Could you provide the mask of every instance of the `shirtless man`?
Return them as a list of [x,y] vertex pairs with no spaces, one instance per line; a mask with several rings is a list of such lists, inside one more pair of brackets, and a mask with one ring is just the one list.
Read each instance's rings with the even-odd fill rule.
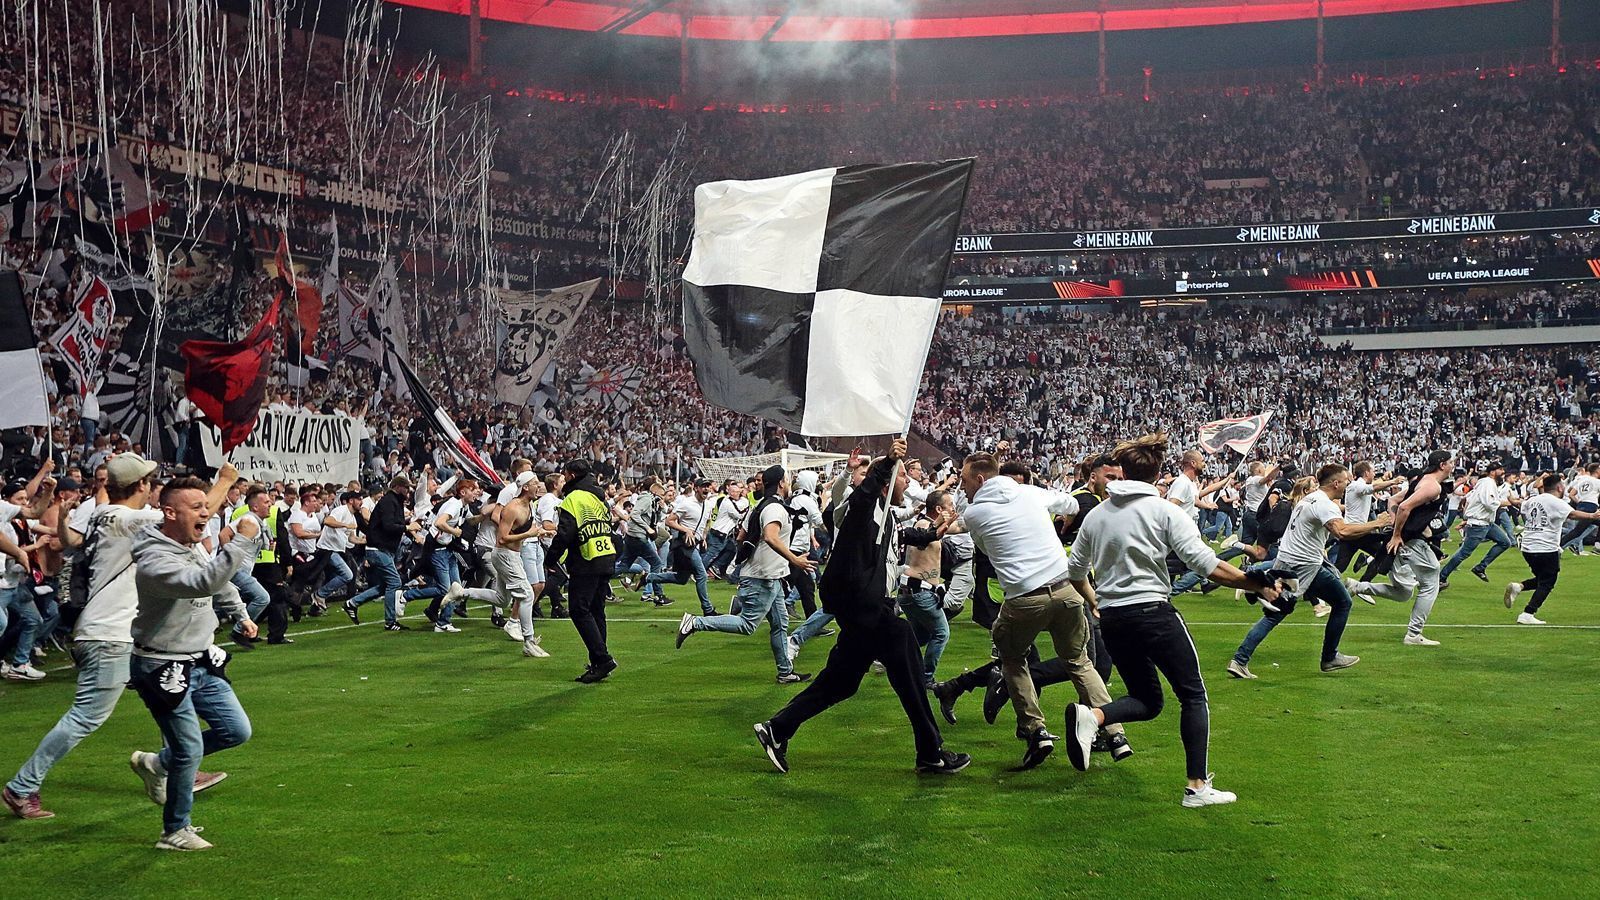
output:
[[550,656],[540,645],[540,638],[533,629],[533,603],[535,592],[543,585],[531,586],[523,560],[523,544],[529,538],[539,539],[546,535],[544,523],[533,521],[533,501],[544,486],[532,471],[519,474],[515,480],[520,492],[501,509],[496,529],[496,547],[491,557],[491,563],[496,579],[496,588],[502,604],[510,607],[520,621],[524,656],[542,658]]

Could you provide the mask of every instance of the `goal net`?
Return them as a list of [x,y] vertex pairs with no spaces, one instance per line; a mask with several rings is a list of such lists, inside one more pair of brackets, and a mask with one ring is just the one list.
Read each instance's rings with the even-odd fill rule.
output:
[[744,479],[773,465],[781,465],[790,473],[803,469],[829,470],[835,463],[840,463],[848,459],[848,454],[826,453],[786,447],[783,451],[749,456],[725,457],[718,458],[702,457],[696,458],[695,463],[703,475],[719,483],[731,478]]

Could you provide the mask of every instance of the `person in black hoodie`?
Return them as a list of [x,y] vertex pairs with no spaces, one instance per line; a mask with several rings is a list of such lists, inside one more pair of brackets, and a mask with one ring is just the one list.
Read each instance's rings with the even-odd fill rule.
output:
[[361,605],[382,595],[385,611],[385,629],[391,631],[410,630],[398,620],[404,615],[402,581],[396,562],[399,546],[409,526],[409,499],[412,486],[409,477],[398,473],[391,479],[388,490],[376,503],[362,530],[367,537],[366,558],[371,585],[368,589],[346,601],[344,610],[353,623],[359,624],[357,609]]
[[[886,507],[899,504],[908,480],[899,464],[906,456],[906,441],[897,438],[889,454],[873,464],[846,504],[819,587],[823,608],[837,620],[841,631],[825,666],[812,683],[769,720],[753,726],[760,744],[777,770],[787,772],[787,742],[804,722],[855,694],[873,661],[881,662],[891,685],[900,699],[915,736],[917,772],[953,774],[971,762],[969,755],[945,750],[925,690],[920,650],[911,625],[895,614],[898,554],[894,545],[903,535],[883,519],[891,513]],[[923,534],[903,534],[906,541],[926,543]]]

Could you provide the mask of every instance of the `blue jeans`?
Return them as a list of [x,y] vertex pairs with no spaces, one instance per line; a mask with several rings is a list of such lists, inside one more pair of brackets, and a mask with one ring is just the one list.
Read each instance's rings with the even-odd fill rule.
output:
[[[451,583],[460,581],[459,564],[455,556],[448,547],[438,547],[428,555],[429,574],[434,584],[426,588],[406,590],[405,594],[406,600],[427,599],[445,596]],[[446,625],[450,624],[454,607],[454,603],[442,603],[437,618],[437,624]]]
[[384,603],[386,624],[396,621],[395,592],[400,590],[403,583],[396,567],[394,555],[384,550],[368,547],[366,551],[366,562],[372,575],[377,583],[346,602],[357,608],[381,595]]
[[726,561],[722,559],[725,549],[731,560],[732,550],[728,547],[732,543],[729,536],[713,531],[708,531],[706,538],[706,547],[703,553],[703,559],[708,570],[720,570]]
[[[651,539],[626,536],[623,541],[623,553],[618,557],[616,572],[619,575],[629,572],[648,574],[661,572],[664,567],[656,546]],[[648,583],[644,586],[643,595],[648,596],[661,594],[660,588]]]
[[354,574],[345,559],[344,553],[330,553],[326,565],[337,573],[329,579],[315,592],[315,596],[325,600],[344,587],[354,581]]
[[825,611],[819,606],[817,610],[807,618],[795,632],[793,636],[798,644],[802,645],[816,637],[830,624],[834,621],[835,617]]
[[[161,769],[167,773],[167,798],[163,813],[164,834],[190,825],[194,778],[203,757],[240,745],[250,738],[252,731],[250,721],[227,681],[196,665],[191,671],[188,693],[171,712],[153,715],[167,744],[159,755]],[[167,661],[134,656],[131,669],[136,677],[158,670]],[[209,727],[202,733],[200,719],[204,719]]]
[[925,679],[930,686],[935,680],[935,670],[949,639],[950,629],[940,601],[932,590],[921,590],[913,593],[902,593],[900,597],[901,607],[912,627],[918,643],[924,646],[923,661]]
[[[1591,522],[1576,523],[1564,533],[1561,549],[1581,550],[1583,545],[1600,527]],[[1575,503],[1574,508],[1581,511],[1590,512],[1595,512],[1597,508],[1596,504],[1588,502]]]
[[1206,540],[1213,540],[1222,535],[1230,534],[1232,530],[1232,522],[1228,514],[1220,510],[1214,510],[1212,514],[1210,524],[1202,534]]
[[[0,613],[0,634],[4,633],[7,626],[6,617],[16,617],[20,625],[10,661],[13,666],[21,667],[30,663],[32,650],[42,627],[44,619],[34,602],[31,592],[18,588],[0,590],[0,607],[5,611]],[[32,577],[25,573],[22,577]]]
[[1446,563],[1441,572],[1441,580],[1447,580],[1452,572],[1469,558],[1476,549],[1486,538],[1492,541],[1494,545],[1481,562],[1473,567],[1474,572],[1483,572],[1501,554],[1511,547],[1511,539],[1497,524],[1470,524],[1466,528],[1462,544]]
[[659,585],[667,583],[685,584],[692,578],[695,583],[698,597],[704,615],[715,615],[715,610],[708,597],[708,579],[706,566],[699,550],[694,547],[683,547],[680,551],[672,555],[674,561],[682,560],[688,562],[690,571],[686,572],[675,569],[668,572],[658,572],[647,575],[645,581],[647,585]]
[[38,791],[52,767],[109,718],[124,690],[130,675],[131,643],[92,641],[80,641],[73,646],[72,655],[78,667],[77,686],[73,705],[47,734],[7,786],[16,795],[26,797]]
[[739,614],[695,617],[692,626],[694,631],[714,631],[748,636],[754,633],[760,621],[764,618],[768,620],[770,627],[770,643],[779,676],[786,675],[792,671],[787,648],[787,618],[785,605],[782,601],[784,592],[784,580],[746,577],[740,580],[736,596],[740,610]]
[[[249,619],[254,622],[259,622],[262,614],[270,604],[271,599],[267,591],[252,575],[249,567],[237,571],[229,581],[237,588],[246,607]],[[233,629],[234,633],[241,633],[237,623]]]
[[[1348,621],[1352,600],[1336,570],[1328,563],[1324,562],[1309,585],[1301,585],[1301,596],[1311,601],[1322,600],[1332,607],[1324,633],[1321,662],[1331,661],[1338,652],[1339,643]],[[1293,609],[1293,601],[1285,598],[1277,602],[1280,613],[1263,612],[1263,616],[1249,631],[1235,653],[1234,660],[1242,664],[1247,664],[1258,646],[1266,637]],[[1270,567],[1270,562],[1258,565]]]

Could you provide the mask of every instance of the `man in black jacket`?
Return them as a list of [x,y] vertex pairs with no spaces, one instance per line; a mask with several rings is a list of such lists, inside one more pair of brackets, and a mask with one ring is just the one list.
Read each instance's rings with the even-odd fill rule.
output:
[[951,774],[968,766],[971,756],[945,750],[927,698],[918,643],[910,624],[895,615],[894,598],[897,591],[897,533],[886,507],[899,505],[908,480],[898,463],[906,457],[906,442],[896,439],[889,454],[875,462],[846,502],[829,559],[818,584],[823,608],[838,621],[840,634],[824,668],[808,686],[770,720],[754,725],[758,740],[777,770],[787,772],[787,742],[804,722],[855,693],[874,659],[884,665],[887,678],[901,701],[915,736],[917,772]]
[[366,561],[372,586],[346,601],[343,608],[353,623],[359,623],[357,607],[382,595],[384,604],[386,631],[410,630],[398,620],[403,614],[403,584],[396,563],[399,546],[410,524],[408,512],[412,482],[403,474],[397,474],[391,479],[388,490],[377,502],[363,529],[366,539]]

